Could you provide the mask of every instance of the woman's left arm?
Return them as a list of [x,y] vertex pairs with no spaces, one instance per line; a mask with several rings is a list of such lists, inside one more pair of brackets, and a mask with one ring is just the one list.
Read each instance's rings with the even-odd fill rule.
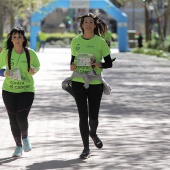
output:
[[104,62],[99,62],[101,63],[97,62],[91,62],[91,66],[97,68],[101,68],[105,69],[113,67],[112,66],[112,60],[110,54],[105,57],[104,58]]
[[104,39],[102,39],[101,44],[101,52],[104,60],[105,61],[100,63],[100,68],[107,69],[107,68],[111,68],[112,66],[112,61],[110,53],[111,53],[109,46],[107,44]]
[[104,61],[106,62],[100,63],[102,65],[100,67],[105,69],[113,67],[112,66],[112,60],[110,54],[108,55],[105,57],[104,56]]
[[37,55],[35,51],[31,50],[30,51],[30,56],[31,60],[30,58],[31,63],[30,64],[30,68],[29,73],[32,75],[36,74],[39,70],[40,68],[40,63]]

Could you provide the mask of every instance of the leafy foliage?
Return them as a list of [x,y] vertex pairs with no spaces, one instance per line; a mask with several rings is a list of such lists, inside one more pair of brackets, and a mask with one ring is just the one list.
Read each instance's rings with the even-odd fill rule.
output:
[[145,48],[137,48],[131,51],[134,53],[139,53],[149,55],[155,56],[168,59],[169,61],[170,59],[170,53],[168,52],[166,52],[162,50],[157,49]]

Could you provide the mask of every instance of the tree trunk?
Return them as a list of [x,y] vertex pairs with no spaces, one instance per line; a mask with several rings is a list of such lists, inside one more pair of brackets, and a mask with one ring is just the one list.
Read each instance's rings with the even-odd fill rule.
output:
[[151,2],[154,8],[157,19],[158,29],[158,33],[160,37],[160,40],[163,41],[164,41],[164,36],[163,32],[162,28],[163,30],[161,23],[161,16],[158,9],[156,4],[155,4],[153,0]]
[[0,0],[0,42],[4,41],[3,40],[3,4],[4,0]]
[[151,37],[151,32],[150,28],[149,15],[148,6],[148,2],[145,2],[144,9],[145,7],[145,29],[146,41],[150,41]]
[[165,12],[164,17],[164,23],[163,34],[165,38],[167,34],[168,18],[168,14],[169,13]]
[[11,0],[10,9],[9,7],[10,11],[9,10],[10,18],[10,24],[11,30],[14,26],[15,22],[15,18],[13,17],[15,17],[14,13],[15,15],[13,5],[13,0]]
[[170,11],[169,13],[170,9],[170,0],[168,0],[168,3],[165,10],[164,15],[164,26],[163,33],[165,38],[167,36],[167,32],[169,24],[169,19]]

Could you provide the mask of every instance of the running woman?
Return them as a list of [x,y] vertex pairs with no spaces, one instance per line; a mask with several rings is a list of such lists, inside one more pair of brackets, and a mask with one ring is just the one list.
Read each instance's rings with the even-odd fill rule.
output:
[[96,147],[100,149],[103,147],[103,143],[97,134],[97,130],[99,122],[99,113],[100,105],[104,88],[104,84],[103,83],[101,74],[103,69],[112,68],[112,62],[110,54],[110,49],[106,42],[102,37],[106,33],[107,29],[107,25],[97,16],[92,13],[87,14],[77,18],[76,20],[80,24],[79,26],[82,32],[83,33],[72,39],[71,46],[71,51],[72,55],[70,65],[70,70],[73,71],[72,80],[72,89],[74,93],[74,96],[78,110],[79,116],[79,124],[80,132],[83,143],[83,150],[79,157],[82,159],[86,159],[90,157],[89,136],[90,136],[94,143]]
[[[39,71],[40,63],[35,51],[27,47],[28,44],[25,32],[22,27],[17,26],[13,28],[10,32],[7,37],[6,47],[0,55],[0,69],[5,67],[5,71],[3,74],[5,77],[2,88],[2,95],[3,99],[8,115],[11,129],[14,140],[16,144],[16,147],[11,157],[21,157],[23,149],[26,152],[31,151],[32,147],[28,135],[28,117],[32,104],[34,100],[34,82],[33,75]],[[26,51],[29,53],[29,58],[27,58]],[[7,57],[10,56],[10,58]],[[9,53],[10,50],[10,55]]]

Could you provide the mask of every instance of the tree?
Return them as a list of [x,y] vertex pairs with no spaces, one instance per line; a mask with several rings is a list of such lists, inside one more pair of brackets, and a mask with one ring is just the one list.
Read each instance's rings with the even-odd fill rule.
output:
[[[154,9],[153,9],[156,16],[156,20],[158,28],[158,33],[160,37],[160,40],[163,41],[165,40],[167,34],[167,30],[170,23],[169,24],[170,14],[170,0],[141,0],[139,1],[143,1],[144,5],[145,17],[145,27],[146,41],[150,41],[151,30],[150,23],[151,19],[150,12],[150,8],[149,10],[150,5],[152,5]],[[123,5],[127,2],[132,2],[132,0],[116,0],[122,5]]]
[[160,36],[160,40],[163,41],[164,41],[167,35],[167,31],[169,18],[170,10],[170,0],[162,1],[160,8],[157,4],[158,4],[158,0],[157,1],[155,0],[151,0],[151,4],[154,6],[154,10],[156,14],[158,27],[158,32]]
[[[10,20],[10,27],[12,28],[14,26],[15,22],[15,18],[23,19],[23,20],[30,16],[31,13],[37,10],[42,6],[44,5],[44,6],[48,3],[54,1],[54,0],[0,0],[0,41],[2,41],[3,37],[3,26],[5,22],[4,21],[3,16],[9,16]],[[5,3],[3,2],[5,1]]]
[[144,1],[144,5],[145,17],[145,39],[146,41],[150,41],[151,37],[150,21],[150,19],[148,7],[148,1]]
[[0,1],[0,5],[1,3],[0,8],[0,43],[2,41],[3,37],[3,2],[5,1],[1,0]]

